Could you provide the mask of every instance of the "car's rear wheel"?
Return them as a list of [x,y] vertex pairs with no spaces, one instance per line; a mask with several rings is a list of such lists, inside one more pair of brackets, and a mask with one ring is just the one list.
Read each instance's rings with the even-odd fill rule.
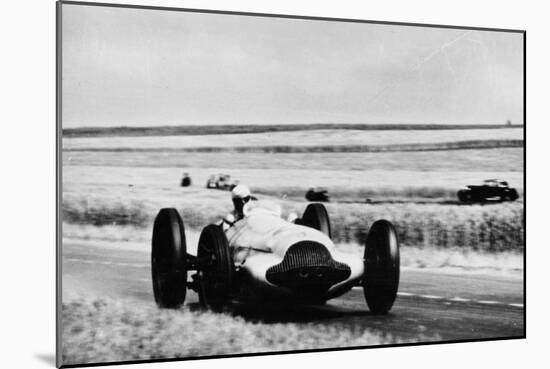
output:
[[378,220],[372,226],[369,231],[365,245],[364,256],[364,273],[362,282],[365,298],[370,310],[374,314],[386,314],[391,309],[396,298],[399,284],[400,263],[398,239],[393,225],[388,220]]
[[464,202],[468,202],[472,200],[472,196],[471,191],[467,190],[459,190],[457,194],[458,196],[459,201]]
[[197,257],[199,261],[199,299],[202,307],[218,310],[222,308],[231,302],[232,294],[231,295],[234,268],[227,240],[221,226],[212,224],[204,228],[200,235],[197,253]]
[[326,235],[331,239],[331,230],[329,218],[327,211],[324,205],[319,203],[312,203],[307,206],[303,214],[302,218],[297,219],[296,223],[316,229],[320,231]]
[[155,219],[153,230],[151,259],[153,290],[155,300],[158,306],[164,308],[179,308],[184,302],[186,297],[187,269],[187,259],[185,233],[182,220],[176,209],[170,208],[163,208],[159,212]]

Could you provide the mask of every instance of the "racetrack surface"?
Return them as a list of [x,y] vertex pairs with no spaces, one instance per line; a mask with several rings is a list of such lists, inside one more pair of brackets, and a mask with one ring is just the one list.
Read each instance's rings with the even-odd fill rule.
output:
[[[321,325],[331,325],[337,323],[355,329],[363,329],[399,337],[405,342],[423,335],[445,341],[518,337],[524,337],[523,281],[521,276],[486,275],[470,273],[444,273],[440,271],[415,269],[402,269],[399,294],[392,310],[387,316],[374,316],[370,314],[361,289],[357,288],[339,298],[331,300],[324,306],[302,306],[270,307],[235,304],[230,312],[248,321],[268,323],[309,322]],[[144,306],[154,306],[151,283],[150,258],[149,253],[91,246],[74,241],[65,241],[63,245],[62,269],[64,302],[71,295],[104,297],[127,301],[135,307]],[[189,290],[185,307],[194,310],[198,309],[198,299],[196,294]]]

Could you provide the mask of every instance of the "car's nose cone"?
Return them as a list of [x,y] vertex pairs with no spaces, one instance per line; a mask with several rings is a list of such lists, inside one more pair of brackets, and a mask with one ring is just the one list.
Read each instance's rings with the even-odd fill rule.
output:
[[301,241],[288,248],[282,262],[269,268],[266,272],[266,278],[269,282],[281,287],[285,287],[290,289],[308,294],[314,294],[326,292],[331,286],[348,278],[352,272],[349,266],[334,260],[327,248],[318,242],[310,241]]

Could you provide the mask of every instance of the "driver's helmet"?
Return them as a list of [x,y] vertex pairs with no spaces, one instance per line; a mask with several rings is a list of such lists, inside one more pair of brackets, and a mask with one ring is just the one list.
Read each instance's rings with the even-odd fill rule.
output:
[[246,204],[251,198],[250,190],[247,186],[243,184],[239,184],[233,188],[231,192],[232,194],[232,200],[236,210],[240,213],[242,213],[244,204]]

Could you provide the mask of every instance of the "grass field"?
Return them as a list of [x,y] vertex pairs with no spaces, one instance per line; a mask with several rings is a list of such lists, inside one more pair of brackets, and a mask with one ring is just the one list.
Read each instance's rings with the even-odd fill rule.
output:
[[[309,187],[322,186],[328,189],[332,202],[328,207],[334,230],[335,241],[342,244],[361,243],[370,224],[378,218],[387,218],[395,223],[401,242],[404,246],[425,250],[454,249],[471,252],[522,252],[524,237],[523,199],[515,203],[465,206],[456,206],[456,191],[464,185],[477,183],[488,178],[503,178],[523,194],[523,148],[509,148],[426,151],[422,152],[316,153],[190,153],[162,151],[156,152],[86,152],[90,148],[133,148],[230,147],[237,145],[263,146],[276,144],[293,145],[386,144],[408,145],[412,143],[435,144],[467,140],[522,139],[524,129],[516,127],[452,129],[393,130],[336,129],[324,125],[324,129],[279,131],[266,133],[248,133],[224,131],[220,134],[194,130],[195,135],[183,135],[171,137],[102,137],[103,131],[92,137],[74,137],[68,134],[64,139],[64,147],[84,150],[63,152],[63,221],[68,224],[86,226],[127,226],[150,229],[155,213],[162,207],[176,207],[182,213],[186,226],[196,232],[206,224],[217,220],[231,209],[231,204],[228,192],[204,189],[207,178],[214,173],[227,173],[250,186],[257,195],[281,201],[286,210],[301,213],[306,204],[303,195]],[[178,186],[183,172],[190,172],[194,185],[186,189]]]
[[[456,190],[465,185],[478,183],[487,178],[504,178],[521,193],[523,189],[523,173],[515,171],[469,171],[459,170],[437,171],[420,171],[413,168],[398,170],[325,170],[300,168],[288,169],[233,169],[229,171],[223,167],[202,168],[198,167],[163,167],[159,164],[158,168],[144,167],[98,166],[72,165],[63,167],[64,187],[64,196],[83,195],[91,199],[96,193],[101,194],[109,193],[120,201],[129,203],[135,200],[142,201],[162,198],[177,202],[183,196],[191,201],[193,195],[210,197],[220,200],[222,205],[229,199],[211,191],[201,194],[208,177],[214,173],[231,173],[233,177],[250,186],[255,192],[285,198],[303,199],[306,190],[311,187],[320,186],[326,187],[332,195],[333,200],[365,202],[367,196],[373,200],[425,200],[456,201]],[[178,187],[183,171],[191,173],[194,185],[189,188]]]
[[230,134],[263,133],[320,130],[327,129],[352,130],[383,130],[387,131],[396,130],[441,130],[458,129],[462,130],[481,129],[495,129],[524,128],[520,125],[478,124],[461,125],[451,124],[356,124],[334,123],[314,123],[310,124],[288,124],[266,125],[190,125],[168,126],[133,127],[120,126],[118,127],[92,127],[66,128],[61,131],[64,137],[105,137],[152,136],[211,135]]
[[[449,248],[459,248],[465,250],[477,250],[485,252],[510,251],[522,252],[524,237],[524,222],[523,207],[521,203],[463,206],[431,204],[327,204],[333,230],[333,241],[340,243],[363,243],[370,225],[377,219],[384,218],[394,222],[401,243],[404,247],[411,246],[428,249]],[[74,224],[102,226],[127,225],[151,229],[153,218],[166,200],[160,199],[158,203],[152,200],[125,204],[108,197],[95,197],[84,201],[74,198],[63,203],[63,218],[66,223]],[[220,201],[206,198],[208,190],[204,190],[202,195],[182,196],[179,201],[174,200],[169,206],[179,210],[187,227],[198,232],[207,224],[217,221],[230,211],[230,200]],[[306,205],[303,201],[282,200],[286,215],[293,211],[300,215]]]
[[336,323],[330,326],[307,323],[281,323],[271,324],[246,321],[242,318],[228,315],[204,312],[161,310],[153,306],[147,307],[133,307],[131,302],[101,298],[97,299],[74,296],[62,305],[63,334],[64,338],[62,356],[64,365],[150,359],[191,357],[215,355],[285,351],[374,345],[439,340],[437,336],[421,335],[414,339],[404,339],[387,335],[376,331],[354,329],[350,326]]
[[164,150],[175,149],[205,148],[254,147],[291,147],[295,146],[308,147],[325,147],[324,151],[328,151],[330,147],[344,145],[349,148],[358,145],[383,145],[428,144],[476,141],[480,140],[490,141],[523,140],[523,130],[519,128],[502,128],[504,129],[440,130],[410,130],[398,131],[358,130],[321,130],[261,133],[182,136],[171,136],[161,137],[149,136],[127,137],[100,137],[64,138],[63,143],[63,149],[67,150],[76,149],[109,149],[113,150],[132,149],[160,149]]
[[280,153],[249,153],[245,155],[237,153],[194,153],[116,152],[64,152],[64,166],[108,166],[123,167],[180,168],[182,172],[188,168],[211,168],[228,171],[239,169],[286,169],[332,170],[375,171],[454,172],[516,172],[523,167],[523,150],[518,147],[486,150],[459,150],[416,152],[348,153],[294,153],[290,154]]

